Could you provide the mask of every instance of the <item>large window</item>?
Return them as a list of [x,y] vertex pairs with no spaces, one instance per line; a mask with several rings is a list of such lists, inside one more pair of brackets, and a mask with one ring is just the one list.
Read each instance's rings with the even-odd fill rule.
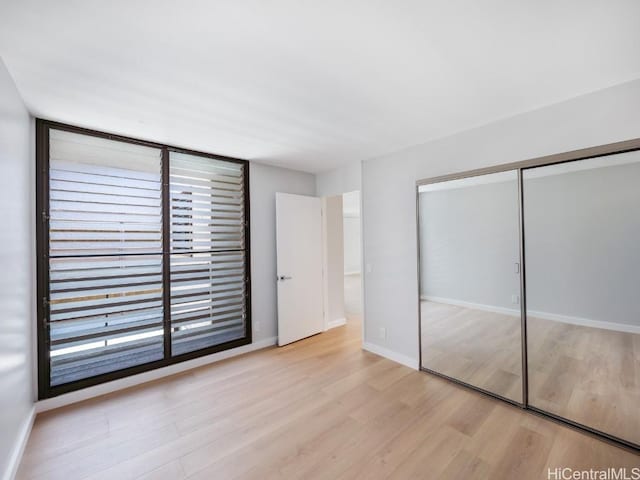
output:
[[40,399],[251,342],[249,301],[248,234],[248,165],[244,161],[178,149],[39,120],[37,131],[38,320],[39,390]]

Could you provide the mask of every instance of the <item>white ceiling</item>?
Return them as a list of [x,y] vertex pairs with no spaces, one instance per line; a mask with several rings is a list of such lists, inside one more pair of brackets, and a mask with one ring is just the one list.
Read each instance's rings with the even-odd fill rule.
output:
[[640,77],[640,0],[117,0],[0,0],[0,53],[31,111],[37,116],[141,138],[313,172],[330,169],[350,160],[361,160]]

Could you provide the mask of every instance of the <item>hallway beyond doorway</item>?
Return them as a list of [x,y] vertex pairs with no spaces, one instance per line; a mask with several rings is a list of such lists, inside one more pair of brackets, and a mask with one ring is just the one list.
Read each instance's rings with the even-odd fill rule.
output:
[[362,317],[362,300],[361,275],[358,273],[355,274],[345,274],[344,279],[344,300],[345,314],[348,320],[355,316]]

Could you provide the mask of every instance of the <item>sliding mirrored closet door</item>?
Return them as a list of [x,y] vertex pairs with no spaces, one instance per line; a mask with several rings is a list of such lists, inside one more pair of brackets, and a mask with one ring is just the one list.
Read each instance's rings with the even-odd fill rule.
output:
[[420,271],[420,302],[421,368],[461,381],[516,403],[522,403],[522,352],[521,348],[519,204],[518,173],[514,170],[422,185],[418,189]]
[[523,170],[523,189],[527,306],[529,403],[532,407],[636,444],[640,443],[640,153],[636,151]]

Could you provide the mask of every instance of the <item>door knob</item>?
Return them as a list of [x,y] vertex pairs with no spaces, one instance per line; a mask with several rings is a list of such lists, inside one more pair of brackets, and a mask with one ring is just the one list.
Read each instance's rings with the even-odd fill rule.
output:
[[278,276],[277,279],[279,281],[283,281],[288,280],[293,278],[291,276],[287,276],[281,275],[282,276]]

